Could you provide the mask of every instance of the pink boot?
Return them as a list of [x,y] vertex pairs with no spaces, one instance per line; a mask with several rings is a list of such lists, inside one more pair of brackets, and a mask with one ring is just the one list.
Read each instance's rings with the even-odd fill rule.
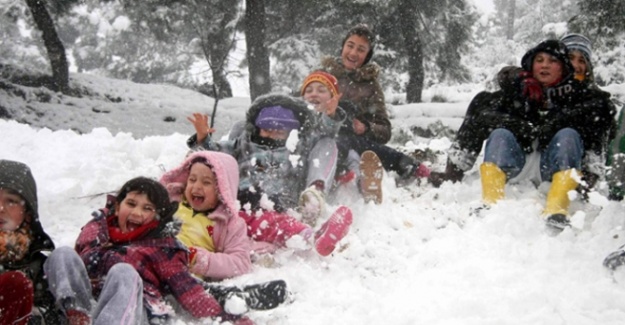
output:
[[315,234],[315,247],[318,253],[323,256],[327,256],[333,252],[338,242],[348,233],[350,225],[352,224],[352,212],[348,207],[340,206]]

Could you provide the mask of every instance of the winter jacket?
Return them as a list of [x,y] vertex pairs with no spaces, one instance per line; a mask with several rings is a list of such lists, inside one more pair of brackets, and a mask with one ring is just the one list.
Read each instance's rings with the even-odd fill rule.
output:
[[[258,98],[253,102],[246,115],[246,124],[245,128],[236,139],[216,142],[209,137],[201,144],[196,144],[195,134],[187,142],[192,149],[203,150],[220,151],[232,155],[238,162],[240,179],[239,183],[238,198],[243,208],[255,210],[261,207],[261,199],[264,193],[274,204],[273,209],[281,212],[298,205],[299,194],[305,189],[308,166],[307,156],[314,144],[313,132],[315,120],[305,102],[299,99],[283,95],[269,94]],[[291,144],[288,139],[286,144],[279,145],[263,142],[258,136],[259,130],[255,125],[256,118],[263,108],[277,105],[292,110],[300,123],[297,142]],[[249,202],[250,206],[246,207]]]
[[20,271],[24,273],[33,281],[34,291],[34,297],[33,316],[29,319],[29,324],[64,324],[65,319],[61,312],[56,307],[54,298],[48,288],[48,284],[43,271],[43,265],[47,257],[44,252],[49,253],[56,247],[48,234],[44,231],[39,219],[36,191],[36,184],[29,167],[22,163],[0,159],[0,188],[11,189],[21,193],[32,216],[31,226],[32,238],[26,257],[20,261],[4,263],[0,268],[0,273],[8,271]]
[[391,137],[391,125],[386,108],[383,91],[377,79],[379,72],[379,67],[374,63],[368,63],[353,71],[345,69],[338,58],[327,57],[322,60],[322,68],[336,77],[338,81],[340,91],[343,94],[342,99],[351,101],[356,105],[354,110],[341,106],[346,110],[347,120],[345,124],[346,128],[344,131],[351,132],[351,120],[355,118],[367,125],[367,130],[364,136],[371,140],[381,144],[387,143]]
[[215,317],[222,314],[223,310],[217,301],[205,291],[201,283],[190,274],[188,267],[188,251],[175,237],[178,227],[173,220],[173,208],[159,219],[159,226],[139,238],[125,244],[118,244],[111,241],[106,218],[115,217],[115,200],[114,196],[109,196],[106,207],[94,213],[94,218],[83,227],[76,242],[75,249],[85,264],[89,276],[91,280],[94,297],[99,295],[109,270],[117,263],[128,263],[134,267],[143,280],[144,300],[144,305],[148,311],[148,318],[166,318],[173,315],[173,309],[166,302],[164,297],[171,294],[183,308],[196,318]]
[[[574,129],[579,133],[582,139],[585,152],[584,157],[584,169],[597,175],[603,175],[603,166],[605,165],[608,146],[614,127],[616,110],[614,105],[610,99],[610,94],[601,90],[592,83],[587,81],[580,81],[568,76],[559,84],[544,90],[545,99],[542,107],[539,108],[540,118],[540,126],[538,131],[539,143],[539,149],[544,149],[556,133],[560,130],[567,127]],[[520,68],[509,67],[503,69],[498,77],[501,86],[507,96],[521,98],[518,86],[513,86],[516,82],[514,76],[518,75]]]
[[[217,187],[221,204],[209,214],[194,211],[194,218],[208,218],[214,221],[213,229],[206,229],[206,236],[211,236],[214,244],[214,251],[208,251],[208,247],[203,247],[196,245],[189,245],[198,250],[195,263],[192,268],[193,272],[206,278],[217,279],[224,279],[247,273],[251,270],[250,252],[251,248],[244,220],[238,217],[239,205],[237,198],[237,193],[239,181],[239,172],[237,163],[232,156],[219,152],[201,151],[189,155],[180,166],[169,171],[162,176],[160,181],[168,190],[170,197],[173,201],[185,201],[183,194],[184,188],[188,178],[192,161],[199,157],[204,158],[212,168],[217,180]],[[181,234],[189,231],[183,222]],[[194,272],[197,270],[205,271],[201,273]]]

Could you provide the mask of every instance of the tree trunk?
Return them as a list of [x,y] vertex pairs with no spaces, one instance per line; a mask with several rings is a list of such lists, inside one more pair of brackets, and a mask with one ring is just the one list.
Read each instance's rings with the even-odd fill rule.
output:
[[409,80],[406,89],[406,99],[407,103],[416,103],[422,101],[422,93],[424,80],[423,61],[423,51],[421,41],[417,32],[417,19],[413,13],[415,12],[409,0],[400,1],[398,10],[400,13],[399,17],[402,27],[402,34],[404,41],[405,49],[408,56],[408,70]]
[[508,3],[508,7],[506,27],[506,39],[509,40],[513,40],[514,32],[515,11],[516,7],[516,0],[509,0]]
[[57,34],[53,21],[48,11],[45,6],[45,1],[41,0],[25,0],[32,13],[34,22],[42,33],[42,37],[47,51],[51,66],[52,74],[52,81],[51,88],[56,91],[67,92],[69,89],[69,69],[64,46]]
[[268,51],[265,42],[265,33],[266,29],[265,22],[266,18],[265,11],[265,4],[264,0],[246,0],[245,25],[245,31],[247,47],[247,57],[249,68],[249,76],[250,94],[252,102],[257,97],[263,94],[269,93],[271,89],[270,72],[270,67]]

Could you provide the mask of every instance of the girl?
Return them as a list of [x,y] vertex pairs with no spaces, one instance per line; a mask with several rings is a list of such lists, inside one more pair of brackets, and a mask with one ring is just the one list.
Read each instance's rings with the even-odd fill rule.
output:
[[[178,207],[176,202],[170,202],[167,191],[159,182],[143,177],[137,177],[125,183],[115,197],[109,197],[105,208],[94,213],[94,218],[83,227],[75,246],[75,250],[59,248],[53,253],[46,264],[46,272],[49,276],[54,295],[65,304],[77,306],[88,313],[91,309],[89,297],[92,291],[98,302],[92,312],[93,324],[120,324],[163,323],[174,314],[174,310],[165,300],[165,295],[172,295],[181,307],[193,317],[233,321],[237,324],[253,324],[246,316],[234,315],[258,306],[251,298],[251,294],[235,288],[224,288],[204,286],[188,272],[188,251],[175,237],[180,223],[174,221],[173,216]],[[239,304],[226,311],[225,307],[231,296],[239,297]],[[57,275],[74,274],[71,281],[57,281]],[[258,293],[254,298],[263,297]]]
[[200,152],[190,156],[177,168],[166,173],[161,177],[160,181],[168,190],[171,200],[180,201],[176,215],[183,223],[178,238],[191,250],[190,263],[190,270],[205,279],[219,280],[247,273],[251,270],[251,263],[250,259],[251,243],[247,235],[245,222],[237,216],[239,209],[239,204],[236,198],[239,180],[238,167],[237,163],[232,156],[217,152]]

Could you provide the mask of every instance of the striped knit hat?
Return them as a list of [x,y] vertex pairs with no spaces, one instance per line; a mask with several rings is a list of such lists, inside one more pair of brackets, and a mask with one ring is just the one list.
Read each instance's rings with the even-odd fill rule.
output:
[[338,86],[338,82],[336,78],[332,75],[326,72],[321,70],[317,70],[308,75],[304,81],[302,85],[300,93],[303,97],[306,88],[310,83],[315,82],[319,82],[323,84],[331,93],[333,97],[339,94]]

